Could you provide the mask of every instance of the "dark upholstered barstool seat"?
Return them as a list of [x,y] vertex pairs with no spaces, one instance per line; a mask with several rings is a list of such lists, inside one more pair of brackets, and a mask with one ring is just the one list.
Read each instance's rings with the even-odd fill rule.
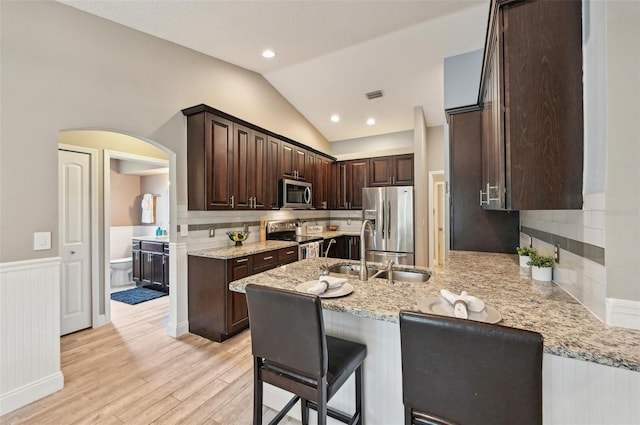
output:
[[[326,335],[325,331],[320,298],[316,296],[256,285],[247,285],[246,289],[254,362],[254,425],[262,424],[263,381],[296,394],[270,423],[278,423],[297,401],[301,401],[302,419],[303,425],[308,423],[309,407],[318,411],[318,424],[326,424],[327,415],[347,423],[364,424],[362,376],[363,363],[366,356],[366,345]],[[327,403],[353,373],[356,386],[355,414],[351,416],[328,407]]]
[[403,400],[405,407],[405,424],[509,425],[538,425],[542,423],[542,373],[543,339],[539,333],[467,320],[406,311],[401,311],[400,316],[400,325],[402,360]]

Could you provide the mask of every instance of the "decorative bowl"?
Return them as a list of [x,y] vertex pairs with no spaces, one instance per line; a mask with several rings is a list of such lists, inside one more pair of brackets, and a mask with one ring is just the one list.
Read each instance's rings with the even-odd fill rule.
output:
[[329,227],[328,225],[328,230],[331,231],[337,231],[338,227],[339,226],[334,225],[330,225]]
[[242,246],[242,242],[246,240],[248,237],[249,232],[239,231],[230,231],[225,233],[228,235],[229,239],[235,242],[235,246]]

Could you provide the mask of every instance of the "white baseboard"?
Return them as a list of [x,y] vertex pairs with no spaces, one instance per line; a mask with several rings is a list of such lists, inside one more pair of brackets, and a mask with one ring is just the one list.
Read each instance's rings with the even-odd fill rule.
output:
[[3,415],[33,402],[49,395],[62,389],[64,385],[64,377],[61,371],[28,384],[22,387],[1,395],[0,398],[0,415]]
[[624,300],[623,299],[607,298],[606,301],[606,323],[610,325],[628,328],[638,330],[640,330],[640,301]]

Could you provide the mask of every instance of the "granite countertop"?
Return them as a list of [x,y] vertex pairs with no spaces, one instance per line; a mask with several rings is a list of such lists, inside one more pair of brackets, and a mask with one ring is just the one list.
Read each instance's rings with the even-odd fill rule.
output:
[[242,257],[263,252],[296,246],[298,245],[297,242],[280,241],[266,241],[262,242],[255,242],[243,243],[243,245],[239,247],[233,245],[225,247],[220,247],[208,249],[193,251],[188,252],[188,255],[206,257],[223,260]]
[[131,239],[136,240],[148,241],[159,242],[169,242],[169,236],[135,236]]
[[[425,297],[439,297],[442,287],[459,294],[463,290],[485,301],[487,305],[495,308],[503,315],[499,325],[536,331],[543,335],[546,353],[640,372],[640,331],[605,325],[556,284],[532,281],[528,276],[521,275],[516,255],[467,252],[450,252],[450,257],[445,267],[431,269],[432,276],[426,283],[396,282],[390,286],[386,279],[373,278],[366,282],[359,281],[356,276],[349,276],[349,281],[354,287],[353,293],[345,297],[322,300],[323,308],[369,318],[397,323],[399,310],[418,310],[417,299]],[[324,259],[314,258],[300,261],[275,269],[235,281],[229,284],[231,290],[243,292],[245,285],[252,283],[293,290],[300,283],[318,279]],[[329,264],[359,262],[337,259],[329,259]],[[428,269],[415,267],[420,270]]]
[[306,233],[303,235],[308,236],[321,236],[324,240],[328,239],[335,238],[343,236],[359,236],[359,232],[355,231],[339,231],[341,230],[333,231],[327,231],[329,230],[317,233]]

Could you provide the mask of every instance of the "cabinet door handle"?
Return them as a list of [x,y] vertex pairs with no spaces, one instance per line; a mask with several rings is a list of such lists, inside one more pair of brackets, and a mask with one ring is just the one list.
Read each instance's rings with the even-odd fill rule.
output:
[[242,259],[236,260],[236,263],[243,263],[248,261],[248,258],[246,258]]
[[230,207],[233,208],[234,208],[234,196],[233,194],[230,198]]
[[268,257],[263,257],[263,260],[266,260],[264,261],[268,260],[273,259],[273,256],[266,256]]

